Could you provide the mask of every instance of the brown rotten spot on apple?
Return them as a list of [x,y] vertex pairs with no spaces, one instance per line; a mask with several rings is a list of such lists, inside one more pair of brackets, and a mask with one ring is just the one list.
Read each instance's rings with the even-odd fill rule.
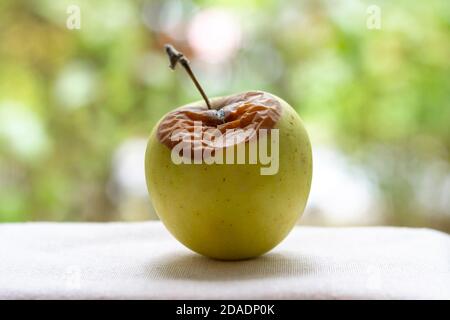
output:
[[[253,91],[211,100],[211,109],[207,109],[204,104],[185,106],[171,112],[160,122],[157,131],[157,136],[159,141],[171,149],[181,141],[188,143],[192,143],[192,149],[201,145],[194,146],[194,141],[200,142],[203,148],[211,147],[215,148],[222,147],[226,147],[249,140],[261,129],[272,129],[281,117],[281,104],[270,95],[264,92]],[[223,139],[214,139],[212,135],[220,133]]]
[[[258,91],[251,91],[214,99],[210,101],[197,80],[190,67],[189,62],[184,56],[170,45],[166,45],[166,51],[170,60],[170,66],[173,70],[179,62],[184,67],[204,99],[204,103],[195,104],[182,107],[171,112],[161,121],[157,129],[157,136],[159,141],[171,149],[181,142],[193,150],[200,149],[212,149],[228,147],[240,143],[248,141],[258,134],[260,129],[272,129],[280,118],[282,109],[280,104],[274,97],[267,93]],[[221,134],[221,139],[216,138]]]

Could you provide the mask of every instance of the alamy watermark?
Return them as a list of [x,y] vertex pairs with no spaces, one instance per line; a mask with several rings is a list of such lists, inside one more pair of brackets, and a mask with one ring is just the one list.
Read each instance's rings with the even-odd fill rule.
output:
[[203,130],[202,121],[195,121],[193,131],[182,129],[176,130],[171,134],[171,142],[178,142],[172,149],[171,156],[172,162],[177,165],[182,164],[243,164],[262,165],[260,172],[261,175],[273,175],[277,173],[279,169],[279,129],[263,129],[255,130],[254,128],[244,129],[240,128],[234,129],[228,129],[222,133],[218,128],[211,128]]
[[367,8],[366,13],[367,13],[366,26],[369,30],[377,30],[381,29],[381,9],[379,6],[375,5],[371,5]]
[[79,266],[75,265],[70,265],[72,266],[67,267],[64,274],[64,283],[67,290],[77,290],[81,288],[81,269]]
[[80,29],[81,27],[81,10],[79,6],[77,5],[69,5],[66,10],[66,12],[68,15],[66,22],[66,26],[69,30]]

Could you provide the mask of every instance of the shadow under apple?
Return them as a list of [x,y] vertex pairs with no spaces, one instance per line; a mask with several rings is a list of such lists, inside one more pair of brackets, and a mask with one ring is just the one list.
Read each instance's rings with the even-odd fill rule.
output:
[[176,256],[170,255],[164,256],[148,265],[147,274],[150,278],[181,280],[216,281],[251,280],[255,279],[297,277],[308,275],[318,272],[319,261],[315,261],[316,258],[301,254],[285,254],[281,253],[269,253],[260,257],[252,259],[237,261],[225,261],[215,260],[192,253],[178,254]]

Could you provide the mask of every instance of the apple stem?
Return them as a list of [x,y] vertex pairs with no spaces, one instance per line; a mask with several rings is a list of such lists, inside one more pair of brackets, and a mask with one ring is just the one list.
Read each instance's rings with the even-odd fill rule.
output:
[[193,72],[190,67],[188,59],[182,53],[178,51],[170,44],[166,44],[165,49],[170,61],[169,67],[174,70],[178,62],[182,65],[194,83],[207,105],[208,109],[212,109],[208,98],[200,84],[196,78]]

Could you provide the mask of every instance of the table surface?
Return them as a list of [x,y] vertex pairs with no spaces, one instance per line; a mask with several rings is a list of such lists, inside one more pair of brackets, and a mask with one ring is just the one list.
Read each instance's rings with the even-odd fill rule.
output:
[[450,235],[429,229],[392,228],[387,227],[333,228],[296,227],[280,245],[269,253],[259,258],[236,262],[222,262],[199,256],[181,245],[172,237],[160,222],[143,222],[139,223],[34,223],[0,224],[0,299],[350,299],[450,299]]

